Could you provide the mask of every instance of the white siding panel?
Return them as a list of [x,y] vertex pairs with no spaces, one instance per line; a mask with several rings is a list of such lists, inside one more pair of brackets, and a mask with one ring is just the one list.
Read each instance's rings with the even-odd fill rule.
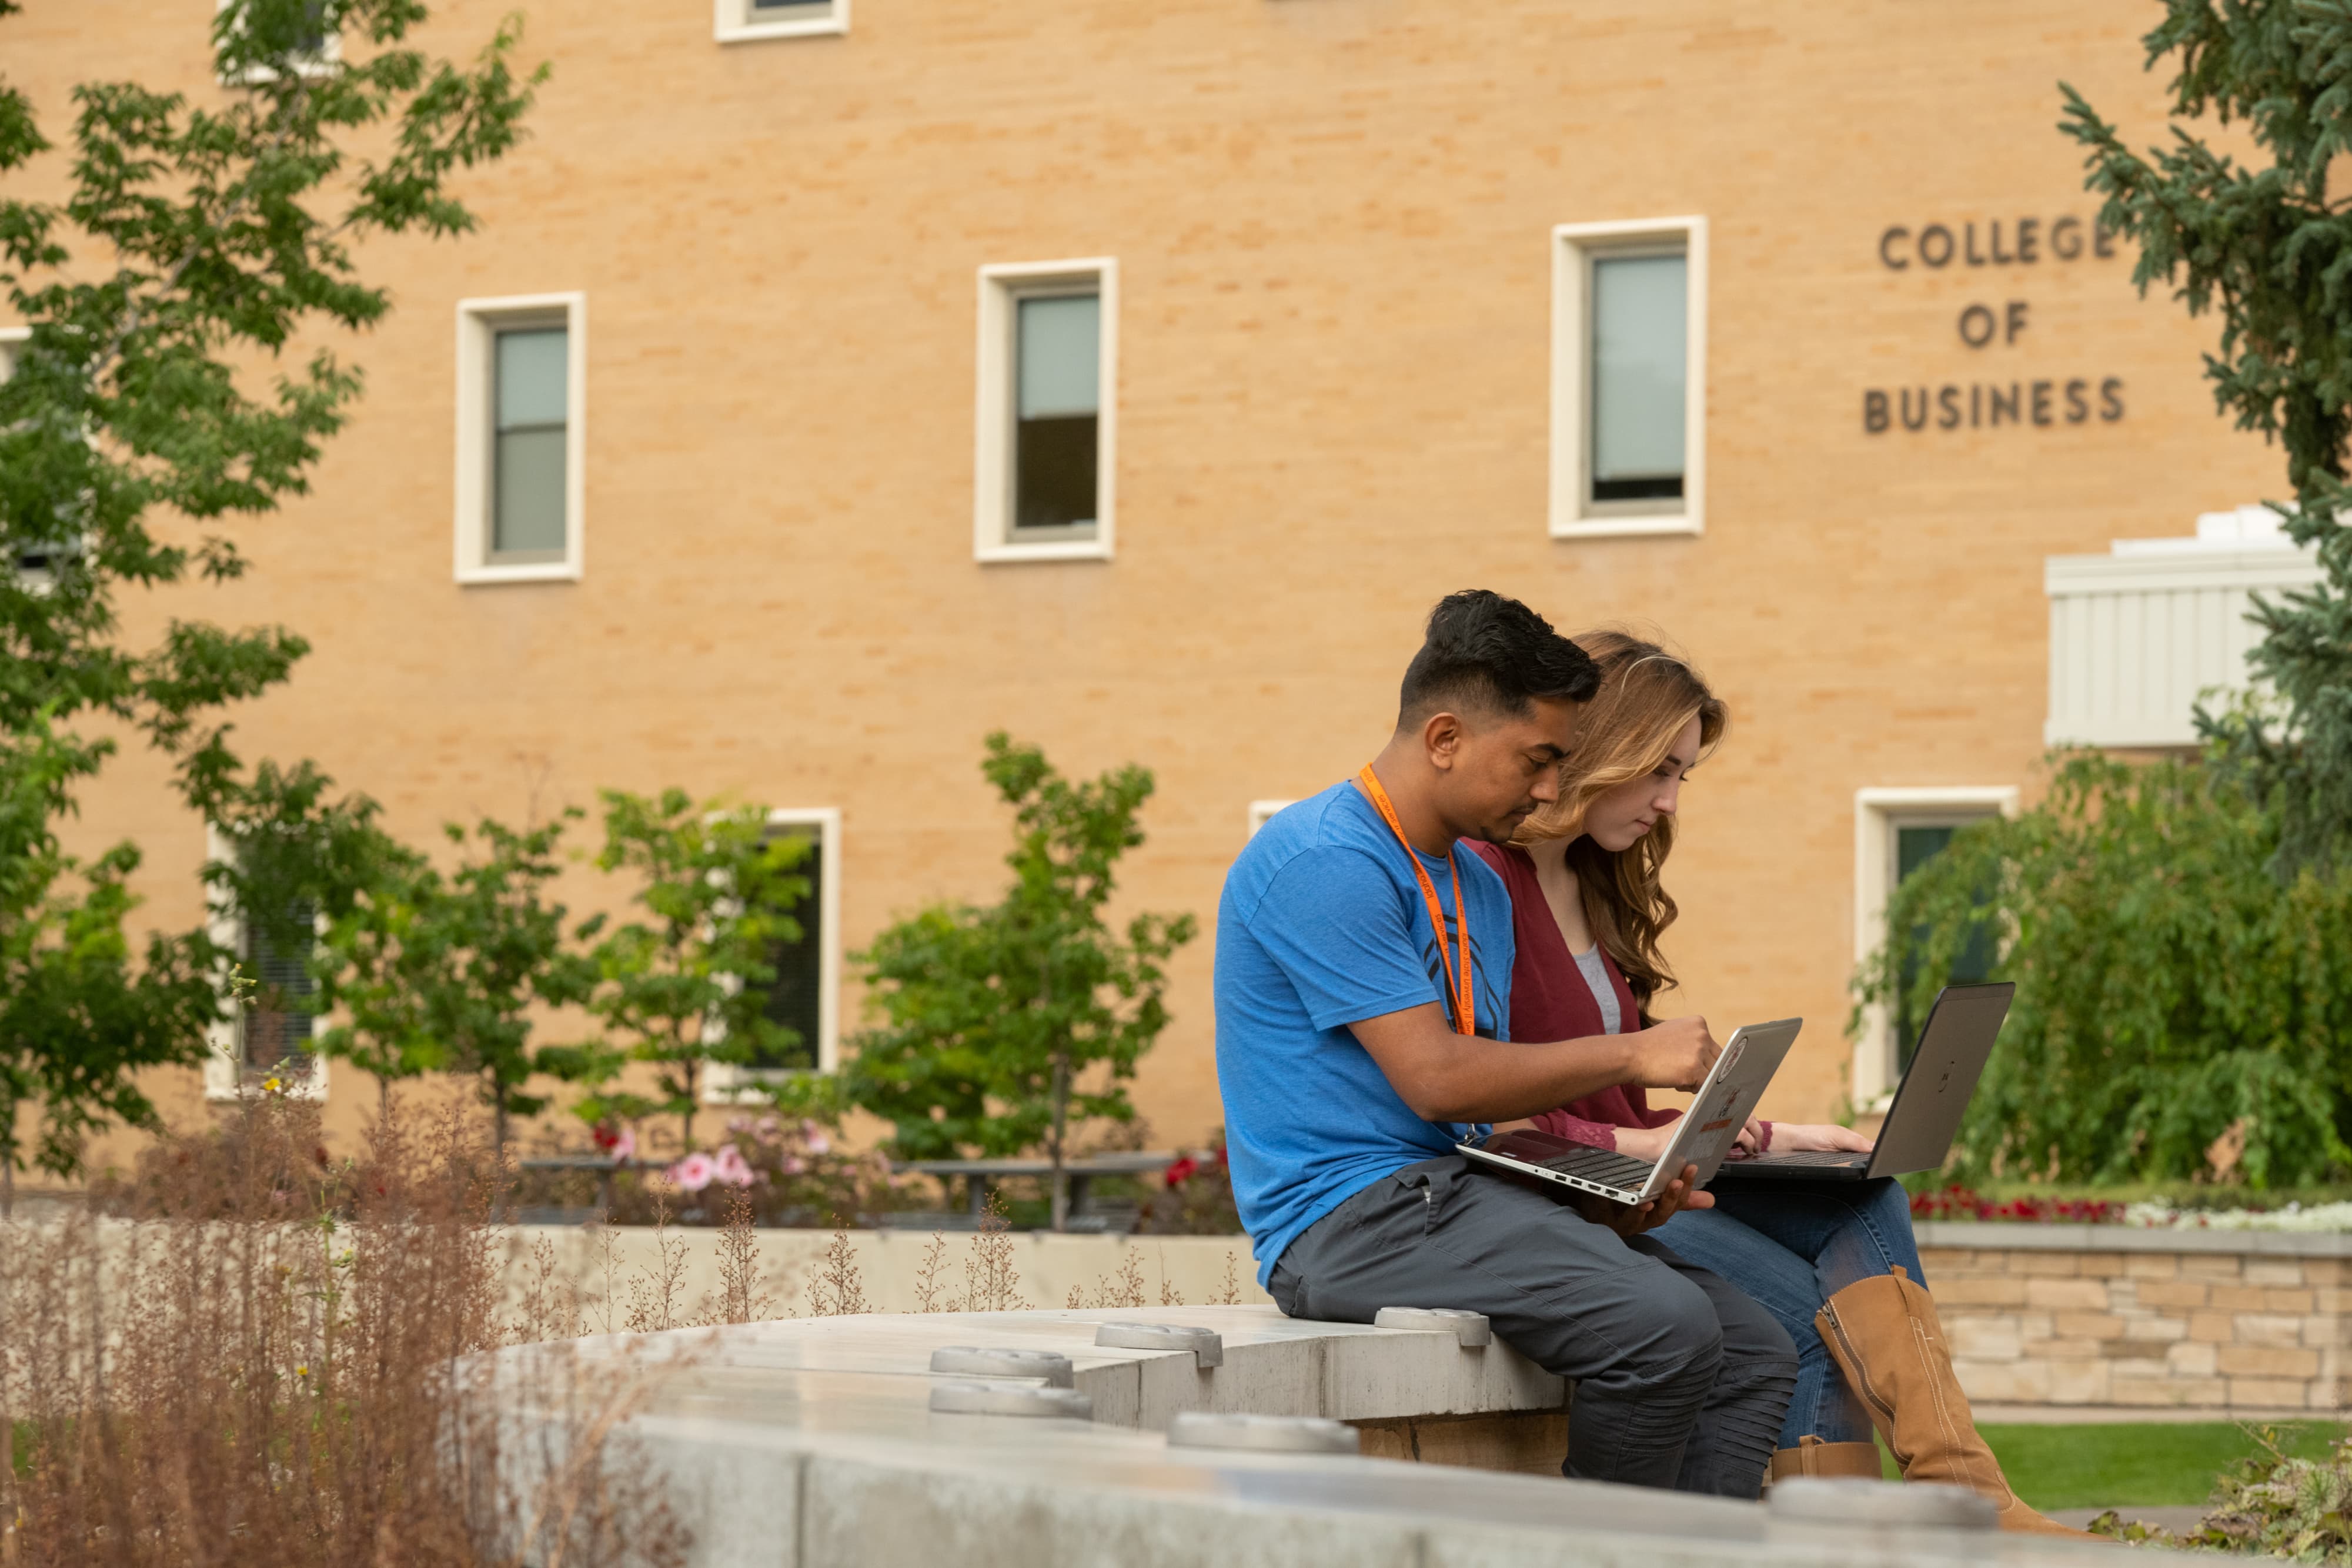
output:
[[2194,744],[2193,710],[2203,693],[2242,689],[2249,684],[2244,659],[2260,634],[2245,618],[2252,595],[2311,585],[2321,575],[2310,554],[2290,549],[2251,547],[2047,559],[2044,587],[2051,603],[2049,712],[2044,738],[2052,743],[2116,747],[2183,747]]

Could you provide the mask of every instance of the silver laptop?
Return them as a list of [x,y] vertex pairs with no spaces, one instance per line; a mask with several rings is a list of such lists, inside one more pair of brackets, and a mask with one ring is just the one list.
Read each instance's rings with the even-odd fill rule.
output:
[[1802,1019],[1793,1019],[1740,1028],[1727,1040],[1685,1113],[1675,1122],[1667,1145],[1654,1163],[1526,1128],[1457,1145],[1458,1153],[1486,1165],[1596,1195],[1630,1206],[1652,1201],[1688,1166],[1696,1166],[1696,1186],[1704,1186],[1715,1174],[1799,1032]]
[[1948,985],[1939,994],[1921,1031],[1917,1050],[1889,1108],[1874,1147],[1867,1153],[1813,1151],[1769,1153],[1725,1160],[1717,1175],[1718,1180],[1858,1181],[1940,1168],[2010,1008],[2015,984]]

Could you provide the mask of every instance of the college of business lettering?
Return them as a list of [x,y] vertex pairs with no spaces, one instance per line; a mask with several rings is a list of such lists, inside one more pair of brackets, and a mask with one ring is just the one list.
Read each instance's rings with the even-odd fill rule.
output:
[[[2125,417],[2124,382],[2116,376],[2002,377],[1991,365],[1987,380],[1864,391],[1863,429],[1872,435],[1899,427],[1907,431],[2114,423]],[[2095,223],[2068,214],[2046,222],[2039,217],[1888,226],[1878,238],[1877,259],[1890,271],[2030,267],[2112,257],[2116,251],[2115,235]],[[2000,298],[1970,301],[1959,309],[1953,326],[1965,347],[1994,356],[2016,347],[2032,327],[2030,300]]]

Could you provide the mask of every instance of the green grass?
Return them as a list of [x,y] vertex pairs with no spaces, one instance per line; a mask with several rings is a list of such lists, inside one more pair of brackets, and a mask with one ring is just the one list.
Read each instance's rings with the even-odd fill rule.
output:
[[[2206,1502],[2219,1473],[2258,1450],[2253,1438],[2235,1422],[2074,1425],[2004,1424],[1979,1427],[2018,1495],[2042,1511],[2113,1505],[2188,1505]],[[2345,1429],[2334,1422],[2284,1424],[2277,1427],[2282,1447],[2291,1456],[2320,1459]],[[1881,1452],[1885,1474],[1895,1479],[1892,1459]]]

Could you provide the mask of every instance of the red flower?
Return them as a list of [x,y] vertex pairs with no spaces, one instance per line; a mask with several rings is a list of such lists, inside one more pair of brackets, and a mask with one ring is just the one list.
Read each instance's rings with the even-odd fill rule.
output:
[[1165,1185],[1171,1189],[1178,1186],[1198,1171],[1200,1167],[1199,1161],[1190,1156],[1180,1157],[1168,1167],[1165,1173]]

